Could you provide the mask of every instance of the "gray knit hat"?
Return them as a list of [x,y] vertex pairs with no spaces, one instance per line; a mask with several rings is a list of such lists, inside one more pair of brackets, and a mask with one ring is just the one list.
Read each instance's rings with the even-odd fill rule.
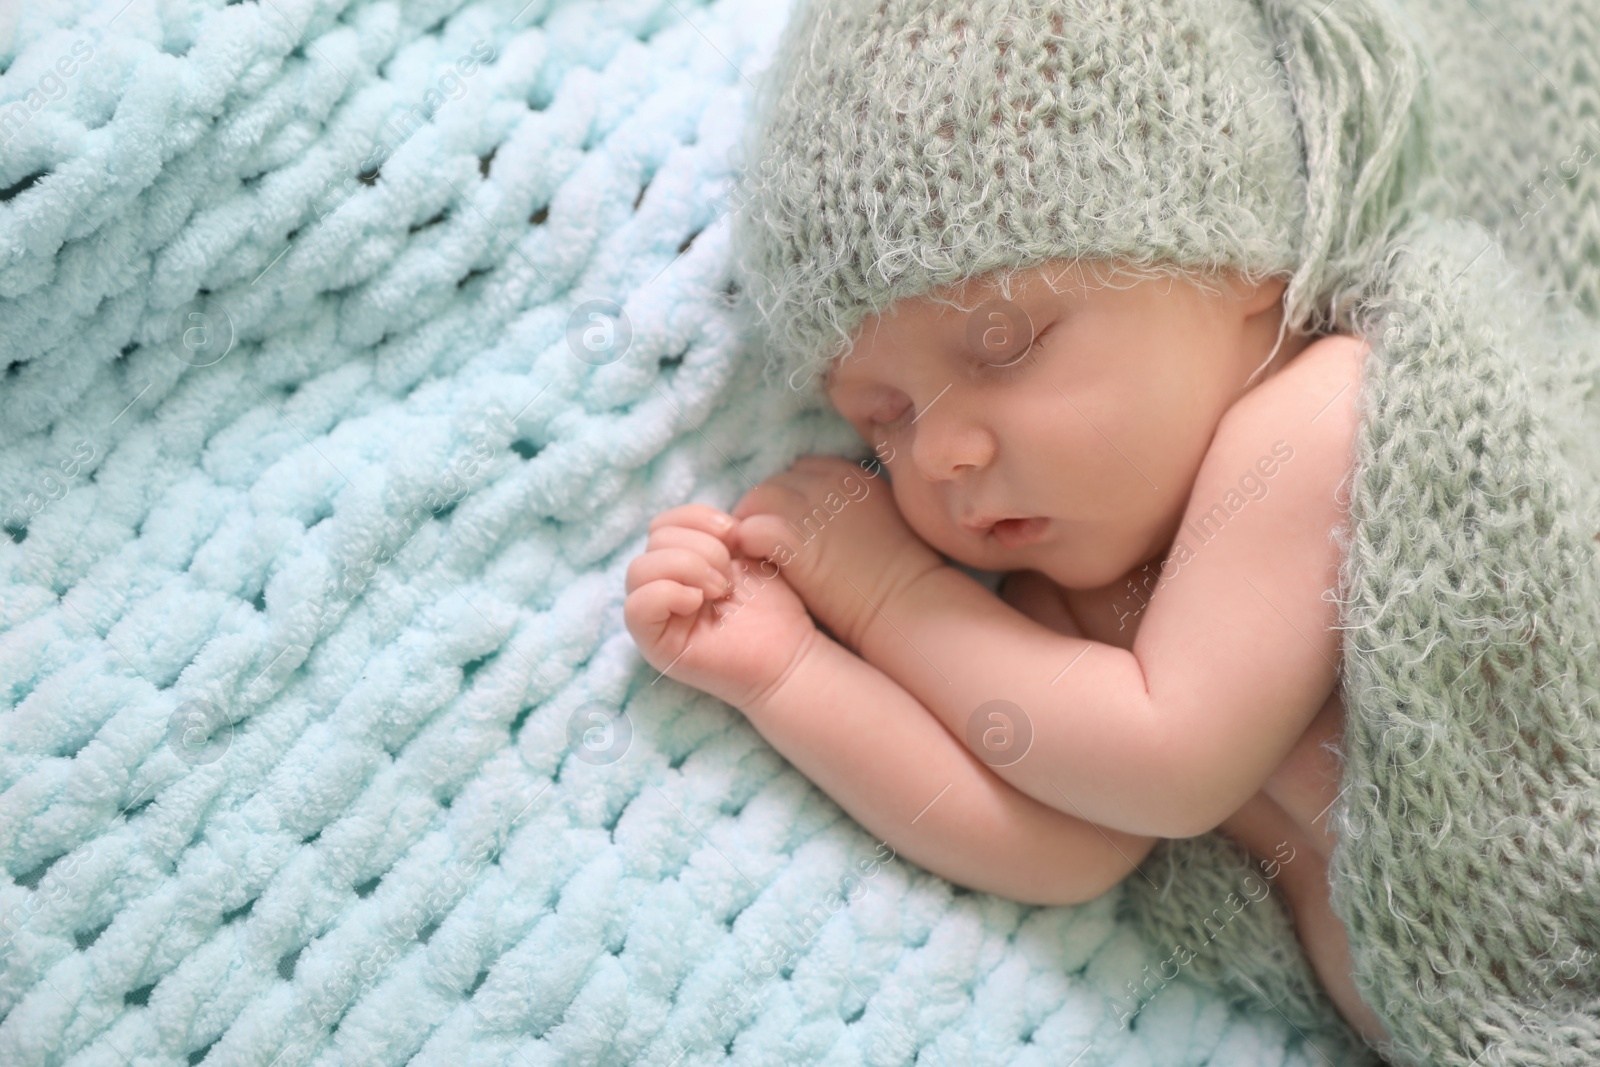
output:
[[1129,274],[1195,276],[1231,267],[1251,281],[1293,272],[1285,297],[1285,327],[1311,333],[1337,321],[1431,162],[1426,64],[1410,22],[1386,0],[797,0],[755,94],[732,195],[733,268],[741,316],[774,372],[795,388],[814,387],[864,318],[894,303],[974,276],[1028,268],[1053,259],[1107,259]]

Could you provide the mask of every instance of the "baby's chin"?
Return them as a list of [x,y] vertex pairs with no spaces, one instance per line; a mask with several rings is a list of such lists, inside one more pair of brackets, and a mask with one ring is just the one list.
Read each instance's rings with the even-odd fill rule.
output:
[[1130,563],[1119,554],[1088,551],[1077,545],[1064,545],[1057,541],[1007,551],[992,545],[951,544],[949,551],[930,541],[950,562],[984,572],[1003,573],[1025,570],[1038,571],[1062,588],[1083,591],[1097,589],[1123,582],[1131,570],[1140,566],[1139,562]]
[[1132,546],[1124,530],[1114,534],[1099,523],[1074,522],[1052,517],[1037,541],[1008,547],[998,541],[993,533],[977,534],[946,519],[910,514],[902,507],[902,514],[917,536],[951,562],[980,572],[1001,573],[1032,569],[1040,572],[1064,589],[1092,590],[1120,583],[1145,561],[1129,557]]
[[995,544],[991,536],[978,537],[963,530],[941,529],[937,531],[918,531],[920,537],[952,563],[982,572],[1003,573],[1028,569],[1039,570],[1062,585],[1059,575],[1070,570],[1060,552],[1043,545],[1031,546],[1027,549],[1007,550]]

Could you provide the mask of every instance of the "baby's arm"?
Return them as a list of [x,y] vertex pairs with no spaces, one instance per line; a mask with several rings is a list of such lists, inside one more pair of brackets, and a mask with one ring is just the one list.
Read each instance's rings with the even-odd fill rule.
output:
[[993,773],[928,714],[920,702],[888,676],[824,634],[816,631],[812,643],[773,689],[741,710],[770,743],[859,823],[908,859],[953,882],[1021,902],[1042,905],[1073,904],[1093,900],[1121,881],[1146,856],[1158,838],[1103,829],[1022,794]]
[[[1237,403],[1219,429],[1195,483],[1179,541],[1194,542],[1187,530],[1218,510],[1224,527],[1190,555],[1175,552],[1130,651],[1053,632],[1003,603],[966,573],[945,565],[920,568],[914,579],[879,584],[881,598],[864,594],[881,562],[855,570],[856,543],[837,538],[793,560],[789,579],[818,620],[927,707],[958,738],[981,705],[1000,698],[1021,707],[1034,734],[1026,756],[994,772],[1031,797],[1100,825],[1142,835],[1187,837],[1211,829],[1253,795],[1288,752],[1333,688],[1339,651],[1336,607],[1324,595],[1337,581],[1339,551],[1330,534],[1343,517],[1335,496],[1348,471],[1364,346],[1352,338],[1328,338],[1307,348],[1287,367]],[[1283,440],[1294,450],[1267,480],[1255,464]],[[1266,496],[1246,501],[1237,488],[1247,473],[1268,486]],[[753,530],[742,534],[744,550],[758,555],[761,545]]]
[[[729,552],[734,523],[713,508],[690,503],[653,518],[646,550],[629,564],[624,615],[630,632],[652,667],[736,705],[777,749],[863,825],[912,860],[958,883],[1032,904],[1068,904],[1096,898],[1133,869],[1156,840],[1100,829],[1023,795],[985,768],[895,682],[818,630],[781,574]],[[858,503],[868,497],[854,477],[843,487]],[[1018,602],[1049,620],[1048,606]],[[895,540],[892,530],[872,542],[880,546]],[[895,558],[925,564],[902,551]],[[885,519],[899,521],[892,504]]]
[[[860,630],[860,653],[896,678],[953,729],[964,724],[976,706],[999,696],[1026,710],[1035,732],[1033,752],[997,772],[1026,793],[1051,804],[1066,790],[1074,812],[1104,826],[1168,837],[1193,836],[1217,825],[1258,791],[1326,700],[1336,678],[1339,650],[1337,606],[1324,594],[1338,583],[1339,549],[1330,532],[1345,518],[1336,498],[1349,469],[1364,346],[1351,338],[1331,338],[1309,347],[1286,368],[1236,404],[1219,429],[1198,475],[1178,538],[1190,551],[1171,557],[1130,651],[1050,633],[992,598],[968,576],[950,567],[928,572]],[[1238,490],[1245,474],[1267,489],[1260,499],[1247,499]],[[1200,544],[1192,532],[1209,521],[1210,539]]]

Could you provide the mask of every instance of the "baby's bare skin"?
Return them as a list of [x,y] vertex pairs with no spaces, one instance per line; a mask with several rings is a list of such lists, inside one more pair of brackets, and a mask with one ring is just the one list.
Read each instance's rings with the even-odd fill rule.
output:
[[[629,566],[626,621],[649,663],[740,708],[772,744],[864,826],[910,859],[957,883],[1035,904],[1093,900],[1127,876],[1160,837],[1192,836],[1217,827],[1263,858],[1287,841],[1296,853],[1278,875],[1314,969],[1347,1019],[1375,1040],[1385,1035],[1354,989],[1345,934],[1327,905],[1325,810],[1336,794],[1338,770],[1318,743],[1339,738],[1337,606],[1322,595],[1337,583],[1339,493],[1350,464],[1363,345],[1350,337],[1290,338],[1261,374],[1277,335],[1281,280],[1250,287],[1230,277],[1220,295],[1167,279],[1111,289],[1053,264],[1019,277],[1011,298],[1032,319],[1034,346],[1004,370],[971,355],[965,313],[928,300],[906,301],[862,324],[855,353],[832,369],[828,396],[887,465],[892,485],[843,460],[810,456],[745,495],[728,516],[695,504],[656,517],[648,550]],[[974,717],[1031,730],[1031,743],[1003,760],[964,744]],[[1036,516],[1043,535],[1010,548],[963,519]],[[943,557],[983,570],[1013,572],[999,598]],[[1014,707],[1016,721],[986,717],[996,707]],[[1161,574],[1130,599],[1130,580]],[[953,290],[974,303],[982,294],[970,284]],[[1195,536],[1210,514],[1210,537]]]
[[[1256,795],[1217,827],[1260,860],[1282,855],[1286,845],[1293,859],[1276,867],[1275,884],[1288,900],[1297,934],[1319,979],[1342,1015],[1360,1032],[1375,1043],[1389,1039],[1386,1028],[1362,998],[1351,976],[1352,962],[1345,928],[1332,911],[1328,888],[1328,860],[1337,837],[1327,827],[1327,813],[1338,795],[1342,772],[1337,755],[1323,746],[1341,744],[1345,708],[1337,684],[1305,732]],[[1132,650],[1140,616],[1108,603],[1103,589],[1086,595],[1060,589],[1036,571],[1011,573],[999,591],[1003,600],[1050,628]],[[1071,606],[1098,626],[1080,626]]]

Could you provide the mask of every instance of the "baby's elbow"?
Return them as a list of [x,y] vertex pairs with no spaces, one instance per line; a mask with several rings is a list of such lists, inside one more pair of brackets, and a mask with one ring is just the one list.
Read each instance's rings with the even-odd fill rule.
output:
[[1215,829],[1243,806],[1243,802],[1236,802],[1224,796],[1221,790],[1203,787],[1177,799],[1167,810],[1157,833],[1160,838],[1181,839],[1200,836]]
[[1012,886],[1001,895],[1018,903],[1041,907],[1072,906],[1088,903],[1102,896],[1120,882],[1120,878],[1108,885],[1097,881],[1066,880],[1035,886]]
[[1033,900],[1022,900],[1018,902],[1039,906],[1076,906],[1089,903],[1105,895],[1111,888],[1109,886],[1089,892],[1066,893],[1049,895]]
[[1034,886],[1016,886],[1017,893],[1011,897],[1019,902],[1045,906],[1056,906],[1086,904],[1102,897],[1133,873],[1161,839],[1152,835],[1139,835],[1103,828],[1105,849],[1092,861],[1075,863],[1072,869],[1045,883]]
[[1207,771],[1213,759],[1219,758],[1215,752],[1203,752],[1198,744],[1176,736],[1164,736],[1151,747],[1156,753],[1145,771],[1150,788],[1142,812],[1145,821],[1136,828],[1139,833],[1170,839],[1196,837],[1215,829],[1249,799],[1249,793],[1240,794],[1248,783],[1238,776],[1238,768],[1228,764]]
[[980,892],[989,892],[1018,903],[1041,907],[1078,905],[1092,902],[1111,890],[1129,874],[1148,851],[1148,847],[1136,849],[1126,858],[1119,858],[1116,864],[1077,861],[1070,866],[1026,873],[1010,870],[1005,878],[996,880],[987,879],[967,884],[966,888]]

